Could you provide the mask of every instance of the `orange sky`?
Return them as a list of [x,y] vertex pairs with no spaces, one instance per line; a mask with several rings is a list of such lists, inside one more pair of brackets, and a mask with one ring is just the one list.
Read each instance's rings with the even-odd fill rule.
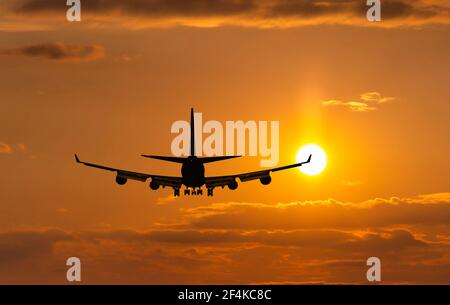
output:
[[[85,5],[81,23],[65,22],[65,8],[52,0],[5,1],[0,6],[0,169],[0,283],[65,283],[66,258],[78,255],[83,263],[83,283],[257,283],[290,282],[365,283],[366,258],[377,255],[382,261],[383,283],[450,283],[450,195],[449,88],[450,71],[449,8],[447,1],[385,1],[385,18],[379,25],[366,22],[356,0],[327,9],[315,6],[316,1],[224,1],[219,5],[160,1],[152,6],[136,0],[139,12],[120,1],[109,0],[102,8],[97,0]],[[280,165],[294,163],[297,150],[306,143],[320,144],[327,152],[329,164],[321,175],[309,178],[295,169],[274,173],[269,187],[255,181],[241,184],[236,191],[216,189],[214,197],[172,197],[170,189],[151,191],[147,184],[132,181],[120,188],[114,181],[114,174],[76,165],[72,157],[75,152],[88,161],[156,174],[179,175],[179,165],[141,158],[140,153],[170,155],[171,125],[175,120],[188,120],[190,106],[201,112],[205,120],[280,120]],[[260,158],[247,157],[206,165],[207,176],[259,170]],[[368,101],[369,92],[376,92],[386,100]]]

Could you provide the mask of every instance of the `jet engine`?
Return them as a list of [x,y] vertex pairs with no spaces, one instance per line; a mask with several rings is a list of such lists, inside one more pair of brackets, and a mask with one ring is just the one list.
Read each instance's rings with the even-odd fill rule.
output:
[[161,186],[157,183],[152,181],[149,185],[152,190],[156,190]]
[[127,178],[117,175],[116,178],[116,183],[120,185],[122,185],[126,184],[127,180]]
[[234,181],[229,183],[228,186],[229,189],[231,190],[235,190],[238,188],[238,184],[235,179]]
[[260,177],[260,181],[263,185],[267,185],[271,183],[271,178],[269,175],[261,178]]

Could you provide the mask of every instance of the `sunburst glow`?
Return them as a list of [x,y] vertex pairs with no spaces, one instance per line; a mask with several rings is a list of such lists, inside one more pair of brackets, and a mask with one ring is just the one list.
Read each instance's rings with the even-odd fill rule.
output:
[[296,156],[296,162],[298,163],[306,161],[310,155],[312,155],[310,163],[305,164],[299,167],[299,170],[303,173],[311,176],[320,174],[325,168],[327,164],[327,156],[324,150],[319,146],[315,144],[308,144],[300,148]]

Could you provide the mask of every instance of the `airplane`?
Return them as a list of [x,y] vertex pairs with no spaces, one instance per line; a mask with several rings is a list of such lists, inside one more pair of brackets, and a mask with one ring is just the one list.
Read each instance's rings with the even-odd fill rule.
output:
[[150,155],[140,155],[143,157],[178,163],[182,164],[181,169],[181,177],[165,176],[129,171],[86,162],[80,160],[76,153],[75,158],[76,162],[88,166],[118,173],[116,179],[116,183],[123,186],[129,179],[144,182],[151,178],[149,185],[152,190],[157,190],[160,186],[165,187],[172,187],[174,191],[174,196],[180,196],[180,189],[184,184],[185,188],[184,195],[203,195],[202,186],[206,187],[208,196],[213,196],[213,192],[214,188],[227,186],[231,190],[236,190],[238,186],[237,179],[243,182],[259,179],[263,185],[267,185],[271,183],[271,177],[269,173],[301,166],[310,162],[312,154],[306,161],[290,165],[246,173],[222,176],[205,177],[205,168],[203,164],[224,160],[240,157],[242,156],[224,156],[196,157],[195,152],[194,112],[191,107],[190,133],[190,155],[186,157],[160,156]]

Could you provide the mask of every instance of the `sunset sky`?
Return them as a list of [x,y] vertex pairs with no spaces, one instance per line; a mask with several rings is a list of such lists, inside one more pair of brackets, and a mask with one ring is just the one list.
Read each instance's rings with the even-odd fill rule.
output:
[[[158,0],[152,1],[82,0],[82,22],[67,22],[65,0],[7,0],[0,3],[0,283],[66,283],[66,258],[78,256],[82,263],[82,283],[214,284],[283,283],[366,283],[366,259],[374,255],[382,261],[382,283],[450,283],[450,3],[446,0],[382,0],[382,22],[367,22],[365,1],[245,0]],[[323,173],[310,177],[295,169],[273,173],[270,186],[253,181],[240,184],[236,191],[216,189],[213,197],[173,197],[171,188],[153,191],[144,183],[130,181],[124,186],[117,186],[114,174],[75,164],[74,152],[84,160],[135,171],[174,176],[180,175],[180,165],[142,158],[140,154],[171,155],[171,124],[178,120],[188,120],[190,107],[203,114],[203,120],[280,121],[280,166],[295,163],[296,152],[305,144],[314,143],[325,149],[329,161]],[[206,175],[234,174],[260,169],[260,157],[245,157],[206,165]]]

